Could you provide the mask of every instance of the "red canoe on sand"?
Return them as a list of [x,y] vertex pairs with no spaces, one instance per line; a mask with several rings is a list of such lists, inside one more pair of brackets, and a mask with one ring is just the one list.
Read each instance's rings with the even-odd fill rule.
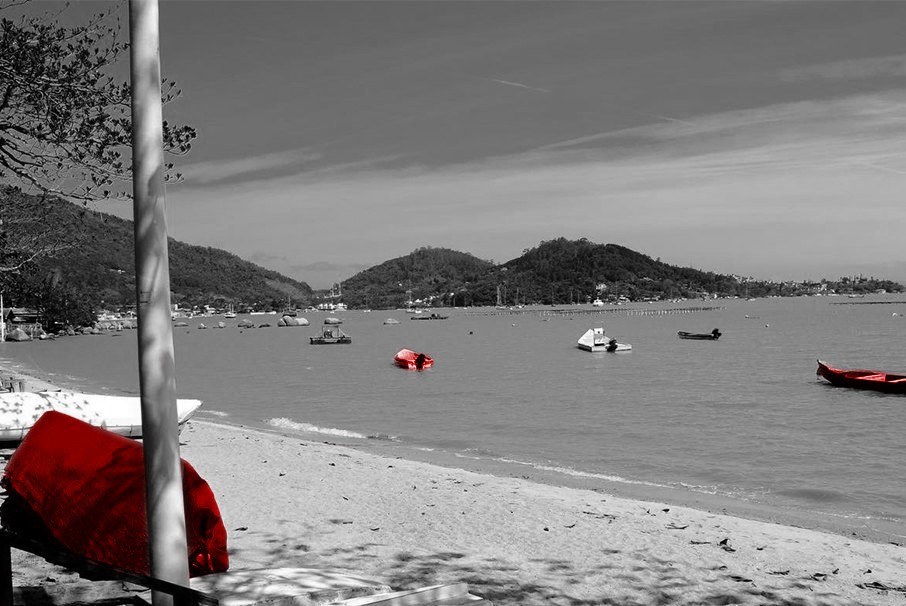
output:
[[404,348],[396,354],[394,360],[397,365],[403,368],[415,370],[422,370],[432,367],[434,362],[432,357],[422,353],[416,352],[412,350]]
[[888,373],[883,371],[854,369],[847,370],[835,368],[818,359],[817,374],[823,377],[834,386],[873,390],[888,393],[906,394],[906,375]]

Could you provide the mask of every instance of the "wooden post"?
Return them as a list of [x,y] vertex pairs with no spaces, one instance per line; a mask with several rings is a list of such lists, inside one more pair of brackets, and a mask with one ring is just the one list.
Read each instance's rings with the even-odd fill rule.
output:
[[11,555],[11,545],[2,534],[0,536],[0,606],[13,606],[13,589],[12,578]]
[[[139,371],[146,481],[146,490],[151,576],[174,583],[188,585],[189,574],[177,420],[174,355],[170,311],[169,273],[165,205],[162,118],[157,0],[130,0],[130,18],[132,106],[132,143],[136,286],[138,318]],[[152,591],[153,606],[174,606],[173,597],[159,591]]]

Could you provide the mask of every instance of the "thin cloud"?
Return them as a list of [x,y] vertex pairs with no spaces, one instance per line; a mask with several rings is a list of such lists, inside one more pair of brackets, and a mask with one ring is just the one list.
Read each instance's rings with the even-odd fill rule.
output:
[[499,79],[490,78],[486,79],[492,82],[507,86],[515,87],[544,93],[549,93],[552,92],[548,89],[537,87],[527,85],[522,83],[511,81]]
[[723,144],[735,147],[748,145],[747,140],[769,137],[776,141],[780,138],[809,136],[874,134],[876,130],[903,131],[902,117],[892,114],[903,111],[906,100],[906,90],[897,90],[877,95],[860,95],[826,101],[808,101],[772,105],[754,109],[741,110],[691,117],[687,119],[600,132],[555,142],[536,148],[535,152],[585,147],[597,142],[601,147],[633,147],[632,142],[656,142],[661,144],[671,141],[687,141],[694,145],[700,145],[712,139],[719,140]]
[[890,55],[879,57],[872,57],[861,59],[857,59],[783,69],[779,73],[780,80],[787,82],[796,82],[821,79],[847,79],[877,77],[906,77],[906,55]]
[[246,175],[293,166],[299,166],[314,162],[323,158],[322,154],[306,149],[299,149],[271,153],[243,158],[219,161],[208,161],[185,165],[180,167],[188,185],[198,185],[209,184]]

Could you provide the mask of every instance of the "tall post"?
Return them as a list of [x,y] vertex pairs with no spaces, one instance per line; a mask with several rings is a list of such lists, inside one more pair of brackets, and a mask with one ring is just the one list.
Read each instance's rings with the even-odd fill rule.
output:
[[[151,570],[152,576],[187,586],[189,578],[185,518],[179,451],[175,380],[175,368],[170,303],[167,234],[165,208],[163,143],[157,0],[130,0],[131,83],[132,87],[132,134],[136,291],[138,318],[139,371],[146,482],[146,498]],[[173,598],[161,592],[152,592],[153,606],[173,606]]]

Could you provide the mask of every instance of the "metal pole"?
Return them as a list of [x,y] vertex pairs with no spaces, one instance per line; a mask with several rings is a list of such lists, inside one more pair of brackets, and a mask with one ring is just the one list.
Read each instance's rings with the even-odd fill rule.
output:
[[[130,0],[133,174],[136,287],[138,326],[139,371],[146,480],[146,495],[151,571],[152,576],[187,586],[189,578],[185,519],[179,451],[175,380],[175,369],[170,304],[167,233],[165,211],[164,170],[157,0]],[[152,592],[153,606],[173,606],[173,597],[161,592]]]

